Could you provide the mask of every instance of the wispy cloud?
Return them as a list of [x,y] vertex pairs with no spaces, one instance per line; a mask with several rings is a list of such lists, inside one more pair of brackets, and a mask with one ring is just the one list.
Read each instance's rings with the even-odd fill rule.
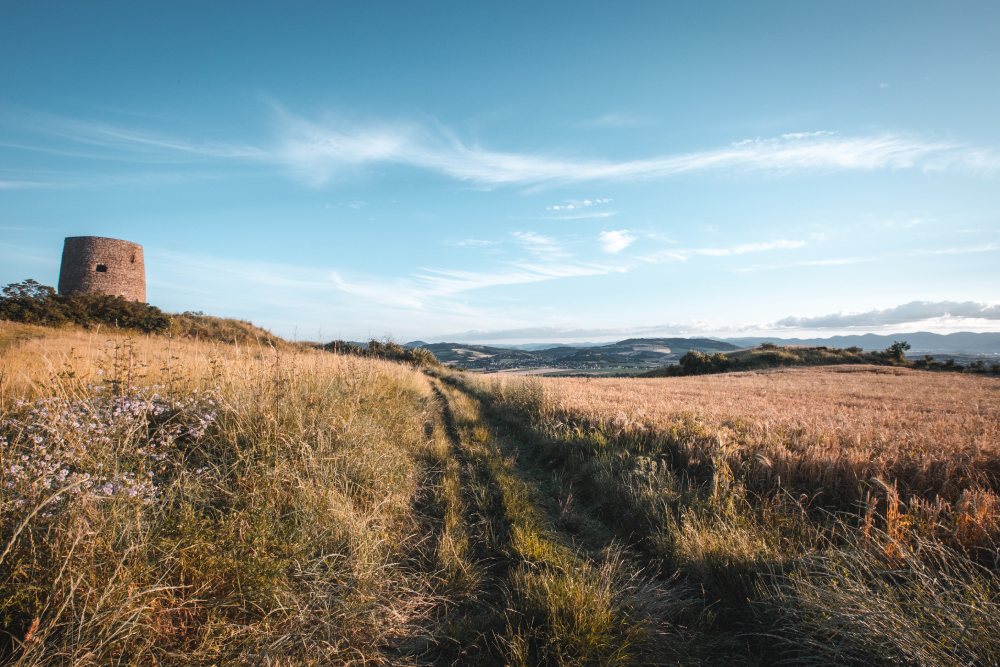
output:
[[551,211],[571,211],[604,205],[614,201],[610,198],[596,198],[592,199],[572,200],[565,201],[559,204],[546,206],[546,210]]
[[782,328],[837,329],[865,327],[875,327],[913,323],[940,318],[950,318],[1000,320],[1000,305],[993,305],[979,302],[929,301],[915,301],[890,308],[857,313],[839,313],[813,317],[788,317],[776,322],[774,326]]
[[957,168],[994,172],[1000,168],[998,151],[950,141],[933,141],[910,135],[889,133],[850,137],[824,132],[792,132],[773,138],[742,140],[726,146],[691,152],[662,154],[631,160],[612,160],[563,154],[556,150],[530,152],[497,150],[464,140],[446,127],[412,122],[355,122],[333,116],[314,121],[275,106],[275,137],[269,141],[225,141],[179,137],[166,132],[38,114],[17,116],[21,127],[48,140],[20,146],[24,150],[61,151],[86,146],[94,159],[135,161],[152,164],[205,161],[281,166],[309,185],[322,186],[352,171],[386,163],[427,170],[478,187],[513,185],[530,187],[585,182],[665,179],[691,173],[734,170],[779,173],[811,171],[899,169],[940,170]]
[[691,250],[691,254],[718,257],[737,255],[775,250],[783,250],[800,248],[806,245],[804,241],[796,240],[779,239],[774,241],[743,244],[727,247],[702,248]]
[[0,180],[0,190],[12,190],[29,189],[42,188],[47,186],[47,183],[40,181],[14,180]]
[[[821,130],[820,131],[794,132],[783,133],[780,139],[789,140],[814,139],[820,137],[827,137],[835,135],[837,133],[831,131]],[[747,143],[751,140],[747,140],[739,143]]]
[[282,161],[313,184],[325,183],[345,168],[380,162],[401,164],[435,171],[455,179],[485,185],[531,185],[594,181],[660,179],[696,172],[726,170],[755,170],[781,173],[808,170],[919,169],[929,171],[952,168],[993,169],[1000,167],[1000,159],[994,151],[973,148],[956,142],[930,141],[897,133],[845,138],[827,133],[792,133],[778,138],[745,140],[721,148],[622,161],[560,157],[543,154],[498,151],[467,143],[444,129],[435,133],[414,125],[355,126],[342,123],[317,123],[289,116],[283,131],[279,154]]
[[806,246],[806,242],[801,240],[779,239],[771,241],[748,243],[729,246],[693,248],[672,248],[643,256],[638,258],[643,261],[653,263],[664,261],[686,261],[695,256],[714,257],[725,257],[779,250],[788,250],[801,248]]
[[497,244],[494,240],[471,238],[461,239],[452,242],[449,244],[459,247],[486,247]]
[[953,246],[949,247],[903,250],[879,254],[822,258],[784,263],[770,264],[761,264],[738,268],[737,272],[747,273],[761,271],[767,271],[808,267],[841,266],[877,262],[882,262],[893,259],[991,253],[1000,251],[1000,243],[987,243],[970,246]]
[[550,214],[542,218],[547,220],[566,221],[592,219],[604,219],[616,216],[619,212],[612,210],[606,210],[606,206],[614,200],[610,198],[578,199],[574,200],[566,200],[558,204],[546,206],[546,210]]
[[71,156],[121,160],[134,159],[159,162],[174,161],[185,155],[198,158],[215,158],[229,160],[266,160],[270,151],[255,145],[182,138],[165,133],[134,127],[75,119],[46,113],[14,114],[6,110],[1,116],[5,124],[20,128],[39,136],[63,140],[71,144],[88,146],[99,152],[80,153],[66,147],[23,143],[15,144],[5,143],[9,147],[42,152],[54,152]]
[[624,250],[637,240],[637,237],[628,230],[610,230],[600,232],[598,239],[602,249],[605,253],[617,254]]
[[551,237],[533,232],[516,231],[512,233],[515,242],[533,255],[544,260],[553,260],[562,259],[568,256],[567,252],[557,240]]
[[618,216],[618,211],[603,211],[585,210],[578,212],[563,213],[540,218],[545,220],[560,221],[569,221],[595,219],[605,219]]
[[590,263],[572,262],[543,264],[527,262],[516,262],[492,272],[485,272],[450,270],[425,270],[413,276],[413,280],[427,295],[452,295],[468,291],[500,286],[526,284],[568,278],[601,275],[626,271],[627,267]]

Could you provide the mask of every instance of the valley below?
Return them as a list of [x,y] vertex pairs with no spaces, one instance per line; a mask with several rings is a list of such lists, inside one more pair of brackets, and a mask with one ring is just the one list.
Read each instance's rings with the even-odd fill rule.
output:
[[843,348],[856,347],[866,351],[881,351],[897,340],[907,340],[912,346],[911,355],[927,355],[940,362],[952,359],[962,365],[980,362],[987,364],[1000,362],[1000,334],[980,333],[961,333],[945,335],[920,332],[888,335],[865,335],[804,339],[788,339],[767,337],[723,339],[703,338],[634,338],[608,343],[568,344],[549,345],[539,344],[505,346],[466,343],[410,341],[405,347],[429,349],[444,365],[474,372],[541,375],[620,376],[640,375],[660,368],[677,365],[685,354],[692,351],[708,355],[720,353],[729,354],[766,344],[797,347]]

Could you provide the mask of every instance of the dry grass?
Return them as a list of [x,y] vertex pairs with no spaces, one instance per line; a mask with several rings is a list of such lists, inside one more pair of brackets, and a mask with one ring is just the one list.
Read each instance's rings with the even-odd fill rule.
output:
[[704,604],[683,622],[699,629],[689,656],[711,662],[734,650],[744,662],[804,664],[998,664],[1000,652],[992,627],[1000,623],[1000,502],[997,495],[1000,466],[1000,379],[854,366],[660,379],[543,379],[464,377],[457,379],[531,443],[524,451],[559,480],[564,504],[576,503],[575,526],[597,520],[664,576],[700,593]]
[[52,329],[41,338],[24,340],[0,353],[3,375],[0,478],[0,660],[14,664],[263,664],[405,663],[428,623],[438,577],[420,556],[424,538],[413,500],[424,478],[420,462],[427,457],[429,385],[421,374],[395,364],[330,354]]
[[777,484],[811,494],[820,493],[830,505],[858,502],[874,477],[898,484],[901,495],[958,502],[978,488],[994,493],[1000,488],[1000,379],[864,366],[852,366],[662,379],[543,379],[549,414],[553,419],[595,427],[606,434],[638,443],[675,433],[696,463],[721,455],[752,487],[763,488]]
[[867,367],[825,368],[649,380],[487,379],[436,371],[434,381],[409,366],[291,346],[229,344],[91,330],[44,329],[0,323],[0,662],[19,665],[92,664],[621,664],[818,663],[996,664],[1000,648],[991,629],[1000,623],[997,479],[1000,379]]

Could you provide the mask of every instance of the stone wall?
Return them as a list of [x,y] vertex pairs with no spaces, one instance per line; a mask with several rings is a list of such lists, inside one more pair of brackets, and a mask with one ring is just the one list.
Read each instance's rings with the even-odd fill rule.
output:
[[126,241],[100,237],[66,237],[64,245],[58,288],[60,294],[84,293],[93,292],[121,296],[129,300],[146,302],[145,270],[142,246]]

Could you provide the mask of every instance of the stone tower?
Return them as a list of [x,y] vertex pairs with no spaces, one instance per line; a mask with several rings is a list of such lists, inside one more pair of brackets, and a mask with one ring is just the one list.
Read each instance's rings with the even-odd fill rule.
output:
[[144,262],[142,246],[128,241],[99,237],[84,236],[65,238],[58,287],[58,292],[63,295],[75,293],[100,293],[119,296],[132,301],[146,302],[146,292]]

